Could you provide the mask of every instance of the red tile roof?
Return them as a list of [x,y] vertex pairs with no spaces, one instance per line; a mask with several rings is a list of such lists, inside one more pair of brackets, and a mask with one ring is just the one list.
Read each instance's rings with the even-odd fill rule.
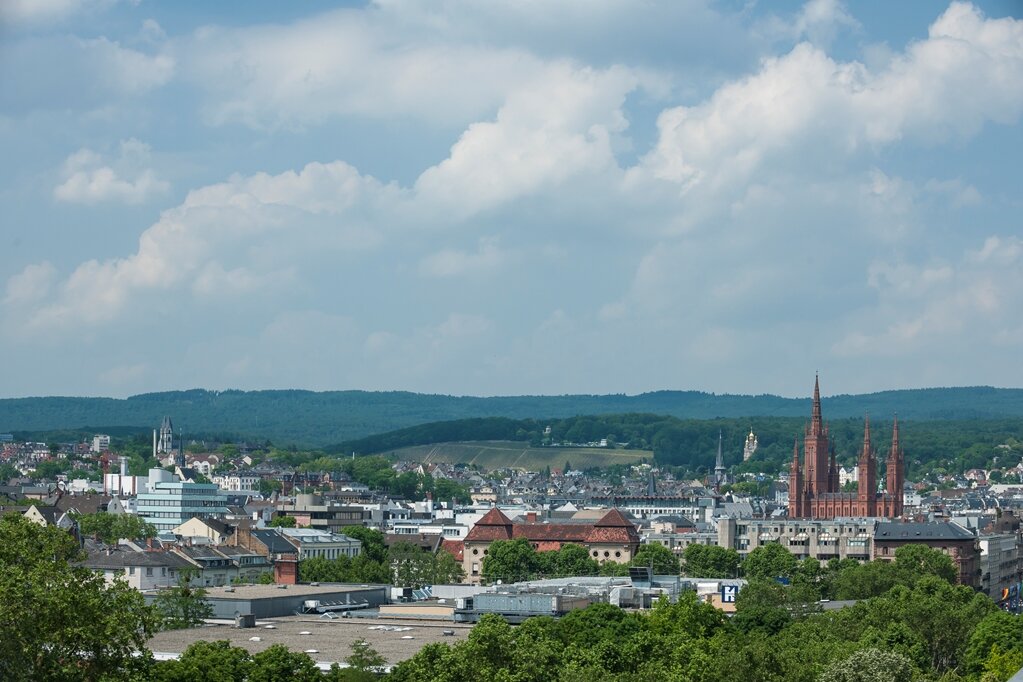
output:
[[465,538],[465,542],[491,542],[497,540],[512,540],[512,521],[496,507],[485,514],[468,533]]
[[448,552],[453,555],[456,560],[460,562],[463,561],[464,555],[464,542],[460,540],[456,540],[444,539],[441,545],[441,549]]
[[489,542],[522,538],[537,546],[542,550],[557,549],[562,545],[570,543],[581,544],[595,543],[604,544],[638,545],[640,538],[635,526],[616,509],[610,510],[595,523],[513,523],[495,507],[485,515],[469,532],[465,538],[465,542]]

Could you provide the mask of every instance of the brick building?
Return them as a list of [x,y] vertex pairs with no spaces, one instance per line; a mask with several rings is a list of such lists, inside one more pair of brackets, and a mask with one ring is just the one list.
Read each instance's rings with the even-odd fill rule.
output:
[[790,468],[788,518],[829,519],[839,517],[901,517],[903,509],[904,456],[899,443],[898,422],[894,421],[892,441],[887,460],[886,492],[877,492],[876,454],[871,443],[869,419],[865,421],[863,446],[858,463],[858,490],[854,493],[842,493],[839,481],[839,472],[834,451],[830,443],[829,429],[822,419],[819,385],[819,381],[815,380],[811,421],[804,431],[804,464],[800,465],[798,442],[794,445],[793,459]]

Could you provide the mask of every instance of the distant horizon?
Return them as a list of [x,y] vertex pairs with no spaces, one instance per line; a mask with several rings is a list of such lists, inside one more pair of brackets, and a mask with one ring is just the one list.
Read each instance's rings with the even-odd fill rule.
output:
[[[488,395],[429,392],[400,389],[384,389],[376,390],[353,388],[325,389],[307,389],[298,387],[241,389],[231,388],[216,389],[197,387],[148,391],[123,396],[103,395],[76,395],[68,394],[1,396],[0,400],[44,399],[53,398],[125,400],[149,395],[179,393],[198,391],[214,393],[236,392],[244,393],[279,392],[301,392],[318,394],[339,393],[402,393],[415,395],[460,398],[517,398],[524,397],[553,398],[571,396],[618,396],[633,397],[661,393],[696,393],[714,396],[759,397],[773,397],[788,400],[812,400],[812,390],[805,395],[786,395],[768,392],[725,392],[696,389],[653,389],[634,393],[618,392],[595,393],[589,392],[499,394]],[[850,396],[865,396],[908,391],[923,391],[957,389],[1023,390],[1023,387],[974,384],[885,389],[855,393],[850,392],[828,393],[822,386],[821,393],[822,400]]]

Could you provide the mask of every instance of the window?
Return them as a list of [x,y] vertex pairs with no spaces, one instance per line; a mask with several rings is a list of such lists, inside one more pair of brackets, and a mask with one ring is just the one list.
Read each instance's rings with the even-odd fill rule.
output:
[[147,567],[146,570],[146,576],[148,577],[152,577],[154,573],[153,572],[153,568],[151,567]]

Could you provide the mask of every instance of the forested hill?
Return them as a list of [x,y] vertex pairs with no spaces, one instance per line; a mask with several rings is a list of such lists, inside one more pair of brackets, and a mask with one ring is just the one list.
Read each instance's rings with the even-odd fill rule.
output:
[[[635,395],[570,395],[558,396],[462,397],[401,392],[217,391],[196,390],[143,394],[125,399],[62,397],[0,399],[0,432],[31,432],[80,429],[102,430],[117,427],[155,428],[164,416],[171,416],[177,429],[193,435],[219,434],[269,439],[278,444],[321,446],[435,421],[497,416],[518,419],[547,419],[589,414],[646,413],[689,419],[765,416],[806,418],[810,412],[809,399],[791,399],[768,395],[749,396],[712,394],[692,391],[661,391]],[[909,420],[1014,418],[1023,416],[1023,389],[998,389],[986,387],[886,391],[872,394],[825,397],[822,403],[826,418],[858,417],[866,413],[886,418],[895,412]]]

